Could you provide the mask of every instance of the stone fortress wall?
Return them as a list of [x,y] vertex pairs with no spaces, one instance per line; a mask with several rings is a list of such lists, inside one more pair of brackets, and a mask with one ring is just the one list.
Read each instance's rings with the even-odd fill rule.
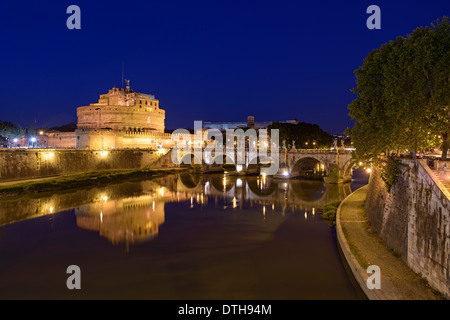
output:
[[120,150],[88,150],[66,149],[6,149],[0,151],[0,181],[6,181],[39,178],[72,174],[102,170],[127,169],[168,168],[174,167],[170,157],[170,153],[165,154],[160,151],[147,149],[143,150],[136,149]]

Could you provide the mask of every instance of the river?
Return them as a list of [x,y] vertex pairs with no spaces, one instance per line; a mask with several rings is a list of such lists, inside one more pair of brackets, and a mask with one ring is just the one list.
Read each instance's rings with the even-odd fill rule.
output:
[[[141,182],[127,182],[103,187],[68,191],[61,193],[0,199],[0,299],[284,299],[358,299],[359,297],[346,272],[338,250],[334,228],[320,217],[321,207],[334,200],[341,200],[352,191],[367,183],[367,174],[355,170],[353,183],[342,185],[326,185],[321,181],[294,180],[286,181],[260,176],[247,177],[218,174],[204,175],[178,174]],[[79,266],[81,273],[81,290],[70,290],[66,287],[67,269],[71,265]]]

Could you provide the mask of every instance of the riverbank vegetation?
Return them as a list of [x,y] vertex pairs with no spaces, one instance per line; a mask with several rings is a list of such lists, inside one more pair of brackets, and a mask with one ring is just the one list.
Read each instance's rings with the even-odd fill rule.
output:
[[327,220],[330,226],[332,226],[336,224],[336,216],[337,210],[341,202],[342,201],[334,201],[324,206],[322,215],[320,216],[324,219]]
[[0,186],[0,196],[12,196],[33,193],[39,193],[57,191],[87,187],[92,186],[98,186],[127,181],[135,181],[153,178],[173,173],[178,170],[170,169],[165,170],[153,169],[125,169],[123,170],[110,170],[90,172],[71,175],[39,180],[22,182],[18,181],[17,183]]

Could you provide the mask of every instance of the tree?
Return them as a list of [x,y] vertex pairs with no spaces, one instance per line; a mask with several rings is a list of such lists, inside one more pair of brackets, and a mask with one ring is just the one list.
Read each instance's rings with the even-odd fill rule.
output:
[[22,137],[25,132],[25,129],[24,129],[19,125],[7,121],[3,122],[0,121],[1,122],[0,127],[0,136],[4,137],[4,138],[8,139],[10,145],[13,139]]
[[295,140],[295,145],[297,149],[304,148],[329,148],[332,143],[332,138],[330,134],[324,131],[316,124],[312,124],[301,122],[296,124],[290,123],[285,123],[275,122],[268,126],[268,133],[272,129],[278,129],[280,141],[286,140],[286,145],[291,145],[292,141]]
[[356,120],[354,127],[347,130],[346,134],[350,136],[356,148],[356,155],[360,160],[369,161],[376,158],[379,154],[395,152],[399,150],[421,151],[441,146],[443,160],[447,157],[449,130],[450,66],[450,26],[448,17],[444,17],[441,21],[437,20],[431,27],[418,28],[405,38],[399,37],[374,50],[365,58],[362,66],[355,70],[356,82],[356,88],[352,90],[358,97],[349,105],[349,115]]

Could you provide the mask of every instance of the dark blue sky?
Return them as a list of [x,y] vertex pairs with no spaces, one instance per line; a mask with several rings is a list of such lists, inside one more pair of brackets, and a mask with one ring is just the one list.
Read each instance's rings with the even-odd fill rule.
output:
[[[125,78],[131,79],[131,87],[140,92],[155,94],[166,111],[166,128],[193,127],[193,120],[240,121],[253,114],[256,120],[283,120],[295,118],[307,122],[316,123],[331,133],[339,133],[353,124],[348,115],[347,105],[355,98],[349,90],[355,86],[354,69],[361,65],[368,52],[399,35],[406,35],[418,26],[428,25],[434,20],[450,13],[450,0],[408,1],[245,1],[132,1],[42,1],[0,1],[0,31],[2,43],[0,57],[2,61],[0,119],[14,121],[26,126],[35,121],[38,126],[51,126],[76,121],[76,107],[98,101],[98,96],[115,85],[121,87],[122,60],[125,66]],[[381,30],[367,30],[366,25],[366,9],[371,3],[381,7]],[[74,3],[81,8],[81,30],[68,30],[66,8]]]

